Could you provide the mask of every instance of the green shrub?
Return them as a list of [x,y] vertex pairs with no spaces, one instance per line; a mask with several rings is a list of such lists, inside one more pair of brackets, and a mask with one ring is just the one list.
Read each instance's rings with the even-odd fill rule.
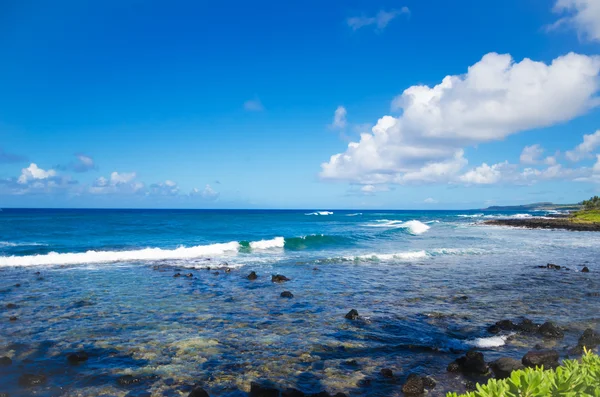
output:
[[600,397],[600,357],[587,350],[582,358],[581,362],[574,360],[565,360],[562,365],[554,370],[544,370],[543,367],[534,369],[529,368],[512,372],[511,376],[505,380],[490,379],[486,385],[477,385],[477,390],[460,395],[453,393],[448,393],[446,397],[545,397],[549,396],[574,397]]

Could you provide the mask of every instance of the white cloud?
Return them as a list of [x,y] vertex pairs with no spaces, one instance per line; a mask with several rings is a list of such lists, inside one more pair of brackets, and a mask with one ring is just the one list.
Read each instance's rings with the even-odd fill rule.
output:
[[115,171],[111,173],[109,179],[102,176],[96,179],[94,183],[89,188],[89,192],[93,194],[116,194],[114,193],[131,194],[142,193],[145,186],[142,182],[134,181],[137,175],[135,172],[125,173],[120,173]]
[[575,162],[580,161],[584,159],[592,157],[591,152],[595,150],[600,144],[600,130],[597,130],[595,133],[583,136],[583,142],[576,147],[572,150],[565,153],[566,157],[571,161]]
[[427,204],[434,204],[438,202],[438,201],[432,198],[426,198],[423,202]]
[[[498,140],[522,131],[552,125],[569,120],[600,104],[595,95],[600,88],[600,58],[571,53],[557,58],[548,65],[528,59],[515,63],[510,56],[490,53],[468,69],[467,75],[446,76],[440,84],[433,87],[412,85],[393,101],[392,108],[403,111],[399,117],[383,116],[371,130],[361,134],[359,142],[350,142],[345,152],[336,154],[322,165],[320,176],[328,180],[343,180],[360,184],[445,182],[456,180],[467,161],[463,156],[465,146]],[[482,167],[459,179],[472,183],[494,179],[494,169],[489,169]]]
[[557,0],[554,7],[554,11],[559,14],[568,14],[549,27],[552,30],[563,26],[567,26],[576,29],[580,39],[585,39],[593,41],[600,41],[600,1],[596,0]]
[[73,165],[73,170],[76,172],[85,172],[93,169],[96,167],[93,159],[89,156],[83,155],[84,154],[80,154],[76,155],[78,162],[74,164]]
[[375,16],[371,17],[363,16],[347,18],[347,25],[355,31],[363,27],[374,25],[378,30],[382,30],[394,19],[399,16],[403,14],[410,14],[410,11],[407,6],[400,9],[388,11],[380,10]]
[[166,180],[166,181],[162,183],[158,183],[150,185],[149,191],[145,194],[150,195],[174,196],[178,195],[180,190],[178,186],[174,181],[170,180]]
[[505,162],[496,164],[490,166],[484,163],[480,166],[473,169],[469,171],[460,177],[461,181],[467,184],[494,184],[500,181],[502,177],[502,172],[507,170],[510,166],[506,160]]
[[208,183],[203,190],[196,188],[193,189],[190,194],[192,196],[199,196],[207,200],[216,200],[220,196],[220,192],[215,191]]
[[47,171],[40,168],[35,163],[31,163],[30,166],[21,170],[21,174],[17,180],[19,184],[26,184],[30,181],[35,180],[42,180],[50,178],[56,176],[56,171],[52,169],[47,170]]
[[125,184],[130,182],[137,177],[135,172],[127,173],[119,173],[115,171],[111,173],[110,178],[110,182],[112,185]]
[[334,113],[334,117],[332,125],[333,129],[334,128],[342,129],[346,127],[347,123],[346,117],[347,115],[347,111],[345,107],[343,106],[338,106]]
[[520,162],[523,164],[534,164],[538,163],[540,158],[545,150],[538,144],[535,144],[530,146],[526,146],[523,150],[520,156]]
[[250,111],[259,112],[264,110],[264,107],[260,99],[256,98],[255,99],[249,100],[244,103],[244,109],[248,111]]

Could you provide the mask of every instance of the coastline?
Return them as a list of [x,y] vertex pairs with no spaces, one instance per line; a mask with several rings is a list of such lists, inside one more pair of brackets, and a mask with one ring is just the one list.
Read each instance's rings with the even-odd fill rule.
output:
[[559,218],[534,218],[512,219],[497,219],[484,221],[482,224],[496,226],[507,226],[534,229],[561,229],[573,231],[591,231],[596,232],[600,231],[600,223],[585,223],[575,222],[567,218],[557,217]]

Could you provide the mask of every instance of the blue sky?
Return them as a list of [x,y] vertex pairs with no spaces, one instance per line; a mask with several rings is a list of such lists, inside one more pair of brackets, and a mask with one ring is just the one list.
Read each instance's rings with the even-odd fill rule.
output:
[[600,184],[600,0],[572,0],[438,1],[428,0],[243,2],[151,1],[8,1],[0,3],[0,207],[325,208],[477,208],[492,204],[514,204],[539,201],[574,202],[600,192]]

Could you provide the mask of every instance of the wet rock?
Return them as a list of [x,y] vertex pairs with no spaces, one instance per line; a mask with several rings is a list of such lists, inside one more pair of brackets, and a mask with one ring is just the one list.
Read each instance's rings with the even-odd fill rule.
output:
[[523,369],[524,367],[521,361],[512,358],[504,357],[496,360],[489,364],[496,378],[500,379],[504,379],[510,376],[511,372],[516,370]]
[[260,385],[260,384],[255,382],[251,382],[251,384],[250,397],[279,397],[279,392],[280,391],[275,388],[267,386]]
[[425,388],[429,390],[430,390],[436,387],[437,383],[433,378],[429,376],[425,376],[424,378],[423,376],[423,383]]
[[360,387],[370,387],[372,383],[372,380],[369,378],[365,378],[363,379],[362,379],[357,382],[357,386]]
[[248,280],[256,280],[258,277],[255,271],[252,271],[247,277]]
[[456,373],[461,372],[461,367],[456,361],[452,362],[447,366],[447,372]]
[[412,396],[423,394],[425,390],[424,385],[423,378],[418,375],[414,374],[410,374],[402,387],[402,391],[405,395]]
[[282,282],[289,281],[290,279],[283,275],[279,275],[279,274],[277,275],[273,275],[272,278],[272,282]]
[[12,359],[10,357],[4,356],[2,357],[0,357],[0,366],[10,366],[12,363]]
[[589,272],[589,268],[586,266],[585,265],[581,271],[582,272],[588,273]]
[[382,370],[381,368],[380,374],[385,378],[394,378],[394,375],[392,370],[388,368],[383,368]]
[[41,374],[24,374],[19,377],[19,378],[18,382],[20,386],[25,387],[30,387],[39,386],[45,384],[47,380],[46,376]]
[[14,322],[15,320],[16,322],[18,318],[15,316],[11,316],[10,318],[9,316],[9,321]]
[[181,273],[176,273],[172,276],[175,278],[181,277]]
[[465,384],[465,388],[467,392],[477,391],[476,390],[476,383],[472,381],[466,381]]
[[195,387],[188,396],[189,397],[209,397],[209,395],[204,389],[200,387]]
[[295,296],[289,291],[284,291],[279,295],[283,298],[292,298]]
[[565,336],[562,330],[551,322],[546,322],[540,326],[538,330],[538,333],[542,335],[545,338],[561,339]]
[[217,272],[212,273],[213,275],[218,276],[220,274],[219,271],[215,271]]
[[510,320],[502,320],[497,322],[493,325],[488,328],[488,332],[495,334],[499,333],[501,331],[513,331],[517,329],[517,325],[515,324]]
[[554,264],[548,263],[546,267],[549,269],[558,270],[562,269],[560,265],[556,265]]
[[38,275],[42,274],[38,271],[33,274]]
[[545,350],[543,351],[531,351],[526,354],[522,359],[522,364],[527,367],[531,367],[533,368],[542,366],[546,369],[555,368],[559,366],[559,361],[558,363],[559,356],[557,351],[551,350]]
[[592,293],[587,293],[586,296],[591,297],[600,297],[600,293],[598,292],[590,292]]
[[479,352],[471,350],[463,356],[458,358],[454,362],[458,367],[450,365],[448,367],[448,372],[462,372],[466,374],[484,374],[488,373],[488,366],[485,362],[483,354]]
[[88,360],[89,356],[88,355],[85,351],[82,351],[73,353],[67,355],[67,360],[72,364],[77,364]]
[[357,365],[358,367],[358,362],[355,360],[348,360],[343,362],[343,365],[356,367]]
[[539,330],[540,325],[533,322],[532,320],[528,319],[523,319],[517,326],[517,330],[524,333],[535,333]]
[[18,287],[17,288],[22,286],[20,285],[22,284],[18,283],[14,285],[16,286],[14,287]]
[[282,397],[304,397],[307,395],[306,394],[299,390],[293,388],[289,388],[289,389],[284,390],[281,394]]
[[185,277],[190,278],[194,277],[193,276],[193,273],[189,273],[185,275]]
[[578,343],[579,346],[585,347],[589,349],[592,349],[600,345],[600,335],[596,333],[593,329],[586,329],[581,337],[579,338]]
[[6,306],[7,309],[16,309],[18,306],[16,304],[12,303],[8,303]]
[[346,319],[353,320],[357,319],[359,316],[358,311],[354,309],[351,309],[345,316]]
[[139,384],[142,380],[141,378],[132,376],[133,375],[126,375],[122,376],[117,379],[117,383],[121,386],[130,386],[135,384]]
[[339,392],[337,393],[332,397],[348,397],[345,393]]

